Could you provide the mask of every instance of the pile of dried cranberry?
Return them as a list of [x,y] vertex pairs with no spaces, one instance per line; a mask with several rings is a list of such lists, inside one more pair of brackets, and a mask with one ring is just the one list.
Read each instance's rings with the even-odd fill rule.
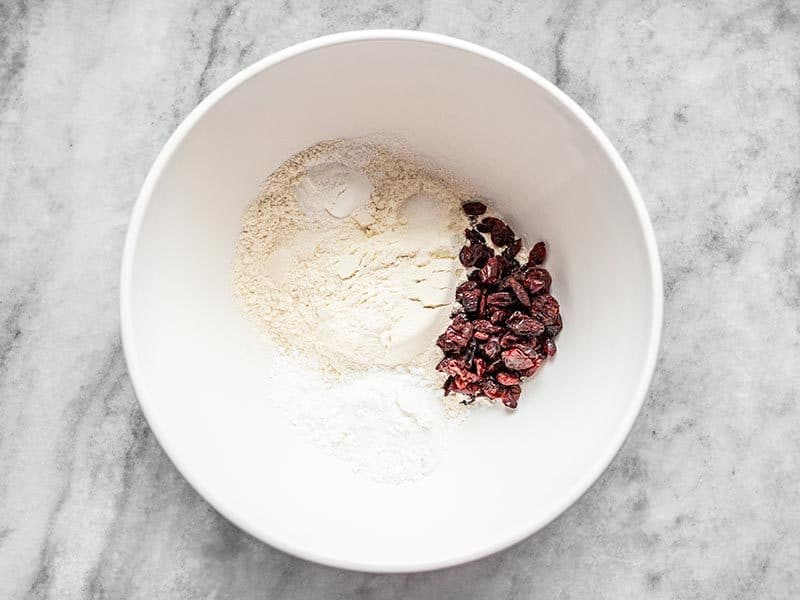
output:
[[[523,245],[508,225],[499,219],[487,216],[478,221],[488,208],[481,202],[470,202],[463,205],[464,212],[469,216],[472,227],[464,230],[468,243],[460,251],[459,258],[464,267],[471,268],[466,281],[456,288],[456,299],[462,307],[452,315],[452,322],[436,341],[445,356],[435,368],[449,375],[444,385],[445,395],[456,392],[470,396],[472,403],[477,395],[500,400],[509,408],[516,408],[521,391],[520,383],[523,378],[532,376],[545,360],[557,353],[553,338],[563,329],[559,303],[550,293],[551,277],[548,271],[540,266],[546,260],[546,245],[539,241],[530,251],[527,262],[522,265],[516,257]],[[488,234],[494,247],[503,248],[499,255],[488,245],[484,234]]]

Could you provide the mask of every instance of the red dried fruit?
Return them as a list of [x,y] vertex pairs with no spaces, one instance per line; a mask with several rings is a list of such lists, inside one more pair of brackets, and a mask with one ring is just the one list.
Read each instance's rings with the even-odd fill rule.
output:
[[495,338],[491,338],[485,342],[481,349],[484,355],[488,360],[493,360],[499,356],[502,350],[499,341]]
[[[484,339],[489,339],[489,337],[502,333],[505,330],[501,327],[497,326],[493,324],[488,320],[482,319],[484,320],[478,320],[473,323],[473,327],[475,334],[480,333],[488,334]],[[477,339],[481,339],[481,338],[476,337]]]
[[492,232],[496,228],[500,228],[506,226],[504,222],[498,218],[492,217],[485,217],[476,225],[476,229],[480,232],[484,233],[488,233]]
[[514,242],[515,235],[512,229],[507,225],[503,224],[502,228],[498,226],[492,229],[491,234],[492,243],[496,246],[506,246]]
[[530,368],[519,371],[518,370],[518,374],[522,377],[530,377],[534,375],[538,370],[543,363],[543,359],[539,358],[534,359],[534,364]]
[[476,282],[468,281],[457,288],[456,293],[456,299],[462,306],[466,312],[471,313],[478,311],[483,295]]
[[501,264],[500,257],[494,256],[489,258],[486,264],[480,269],[480,277],[482,282],[487,285],[493,285],[497,284],[500,278],[501,270]]
[[498,292],[487,295],[487,304],[490,306],[496,306],[501,307],[510,306],[514,301],[512,295],[507,292]]
[[538,347],[538,342],[535,340],[527,340],[518,344],[517,347],[528,357],[533,359],[537,359],[541,357]]
[[477,374],[466,369],[461,375],[455,375],[455,379],[457,383],[460,387],[473,383],[480,383],[481,377]]
[[[468,396],[462,403],[470,404],[478,394],[500,400],[510,408],[516,408],[521,393],[520,380],[535,374],[545,359],[555,355],[556,347],[552,338],[561,331],[562,323],[559,304],[549,293],[551,278],[547,270],[537,266],[547,257],[544,242],[537,243],[528,255],[530,263],[522,267],[517,259],[522,243],[501,219],[485,217],[472,228],[467,228],[464,233],[468,243],[460,251],[459,258],[468,271],[467,280],[459,285],[456,291],[456,299],[463,308],[453,311],[451,325],[436,339],[445,356],[436,367],[449,375],[443,386],[445,395],[456,392]],[[465,212],[473,217],[486,211],[485,205],[477,202],[465,204]],[[490,233],[494,246],[506,246],[499,256],[480,233]]]
[[484,360],[480,358],[476,358],[474,362],[474,368],[475,372],[478,377],[482,377],[484,374],[486,368],[486,364]]
[[507,318],[510,314],[510,312],[499,308],[495,308],[490,310],[489,320],[492,324],[497,325],[504,323]]
[[560,313],[555,319],[553,324],[546,324],[546,332],[550,337],[554,337],[559,334],[563,327]]
[[523,285],[518,281],[511,276],[508,280],[510,287],[514,294],[522,305],[526,307],[530,307],[531,301],[529,296]]
[[474,266],[477,259],[483,252],[479,249],[483,246],[477,245],[464,245],[459,252],[459,259],[462,265],[466,267],[470,267]]
[[473,244],[477,244],[486,245],[486,240],[477,230],[468,228],[464,230],[465,238]]
[[522,245],[522,239],[516,239],[511,243],[503,250],[502,255],[509,260],[512,260],[518,254],[521,249]]
[[512,333],[506,333],[500,340],[500,344],[501,348],[506,349],[520,344],[523,340]]
[[486,304],[486,296],[482,295],[479,303],[478,316],[482,318],[485,314]]
[[494,251],[486,245],[482,244],[476,244],[475,246],[477,255],[475,261],[474,266],[479,269],[482,268],[491,257],[494,256]]
[[[480,390],[480,381],[474,381],[458,377],[455,376],[454,385],[458,392],[472,396],[475,396]],[[470,373],[469,375],[474,375]]]
[[516,385],[520,383],[520,378],[516,375],[506,372],[501,372],[496,375],[496,379],[501,385],[507,386]]
[[505,366],[502,359],[498,359],[489,364],[485,372],[487,376],[493,375],[500,372],[505,370]]
[[500,398],[503,394],[503,389],[497,382],[490,378],[488,378],[481,382],[481,390],[483,394],[492,399]]
[[521,387],[518,385],[514,385],[504,388],[502,395],[502,401],[504,405],[511,409],[515,409],[517,407],[518,403],[521,393]]
[[558,302],[550,293],[546,293],[532,299],[531,304],[531,314],[540,319],[546,325],[555,325],[558,319],[560,311],[560,307]]
[[506,325],[515,335],[526,337],[534,337],[539,335],[544,332],[545,328],[543,323],[518,311],[509,316],[506,321]]
[[535,294],[543,290],[545,291],[549,290],[552,280],[550,274],[545,268],[535,267],[528,270],[524,275],[523,282],[526,288],[531,294]]
[[446,354],[461,352],[468,344],[473,336],[473,325],[469,322],[458,320],[454,320],[438,338],[436,343],[442,350]]
[[477,340],[473,337],[467,345],[466,352],[463,357],[468,368],[472,368],[473,361],[477,347]]
[[514,347],[503,351],[501,355],[503,362],[508,369],[515,371],[519,371],[531,368],[535,364],[533,359],[529,358],[519,347]]
[[540,241],[535,244],[532,248],[529,253],[529,263],[533,266],[539,265],[545,262],[547,254],[546,246],[544,242]]
[[487,209],[486,205],[481,202],[477,201],[472,201],[463,204],[462,208],[465,214],[469,216],[477,216],[481,215],[485,213]]
[[445,357],[434,367],[438,371],[443,372],[455,377],[459,377],[468,372],[466,364],[463,359],[452,357]]
[[456,299],[460,301],[459,299],[459,295],[467,291],[477,290],[480,289],[478,284],[475,282],[467,281],[463,282],[456,287]]
[[512,265],[502,254],[497,256],[499,269],[500,269],[500,273],[501,277],[505,277],[505,276],[510,274],[512,270]]

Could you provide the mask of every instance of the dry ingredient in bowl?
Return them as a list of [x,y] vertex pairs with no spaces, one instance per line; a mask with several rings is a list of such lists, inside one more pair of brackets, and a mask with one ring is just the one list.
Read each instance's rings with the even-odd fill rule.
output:
[[[516,409],[521,393],[521,382],[537,372],[545,360],[556,354],[554,338],[563,329],[559,303],[550,292],[551,275],[542,265],[547,255],[545,243],[540,241],[532,247],[524,264],[517,259],[524,243],[505,222],[495,217],[487,216],[478,221],[478,217],[486,213],[487,206],[480,202],[464,203],[463,210],[471,218],[473,226],[464,231],[468,243],[462,247],[459,255],[461,263],[472,270],[456,290],[456,298],[462,307],[453,314],[452,322],[436,341],[445,356],[435,368],[449,375],[443,386],[446,394],[455,393],[465,395],[470,403],[480,396],[501,400],[507,408]],[[490,244],[483,234],[489,235]],[[496,254],[495,248],[503,250]]]
[[542,267],[547,251],[541,242],[532,247],[525,265],[517,260],[524,243],[503,220],[487,214],[487,207],[467,187],[395,147],[364,140],[323,141],[290,158],[268,177],[258,198],[246,208],[234,263],[234,289],[248,315],[265,331],[281,351],[271,366],[269,397],[307,439],[349,465],[352,470],[378,482],[405,483],[427,475],[438,464],[450,422],[464,419],[468,405],[483,397],[516,409],[523,378],[532,376],[555,351],[554,338],[562,328],[559,304],[550,293],[550,274]]
[[354,472],[379,482],[404,483],[427,475],[438,464],[449,423],[465,418],[467,410],[455,396],[442,401],[441,386],[446,377],[435,370],[439,352],[435,345],[436,336],[449,321],[456,284],[465,272],[457,256],[460,236],[467,221],[460,208],[470,192],[451,179],[419,163],[402,150],[364,140],[324,141],[290,158],[268,177],[259,196],[245,211],[234,263],[234,289],[249,317],[265,331],[282,353],[269,368],[269,398],[305,438],[347,464]]
[[245,211],[234,271],[234,286],[247,311],[285,351],[312,358],[328,376],[344,375],[377,367],[435,366],[435,337],[449,319],[456,282],[463,271],[456,256],[459,235],[466,221],[459,208],[466,192],[385,146],[350,140],[320,143],[290,159],[268,178],[259,198]]

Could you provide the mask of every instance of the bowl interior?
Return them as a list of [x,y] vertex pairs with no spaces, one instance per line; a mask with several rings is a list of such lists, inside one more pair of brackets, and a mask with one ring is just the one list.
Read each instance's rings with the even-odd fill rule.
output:
[[[128,359],[140,401],[160,442],[189,481],[231,520],[265,541],[304,557],[334,565],[376,571],[416,570],[447,565],[487,554],[522,538],[555,517],[594,481],[621,444],[637,412],[652,368],[653,343],[658,334],[659,278],[653,267],[655,256],[633,194],[604,145],[586,123],[546,85],[482,54],[427,39],[355,39],[311,47],[257,70],[190,118],[193,125],[153,171],[140,201],[146,204],[132,230],[123,282],[123,329]],[[322,139],[367,135],[378,132],[401,136],[414,149],[472,181],[529,241],[548,240],[555,295],[561,301],[565,324],[556,359],[525,387],[518,411],[479,411],[453,435],[445,461],[430,477],[407,487],[382,486],[362,479],[318,449],[304,444],[286,421],[265,400],[273,350],[242,314],[231,292],[231,263],[242,212],[267,174],[293,153]]]

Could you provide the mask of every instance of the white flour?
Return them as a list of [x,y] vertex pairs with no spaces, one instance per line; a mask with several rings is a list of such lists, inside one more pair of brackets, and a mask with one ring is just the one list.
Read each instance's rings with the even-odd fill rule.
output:
[[[416,479],[431,471],[443,434],[441,378],[433,369],[440,356],[434,339],[446,327],[456,284],[463,273],[457,258],[465,221],[460,206],[468,192],[384,146],[354,141],[322,142],[289,159],[268,178],[260,196],[245,211],[234,271],[234,287],[247,312],[287,354],[306,365],[301,390],[297,386],[298,376],[274,378],[272,398],[280,403],[294,424],[316,443],[351,464],[353,469],[375,480],[397,482]],[[454,400],[444,405],[450,415],[465,415]],[[292,389],[291,399],[287,399],[284,389]]]

